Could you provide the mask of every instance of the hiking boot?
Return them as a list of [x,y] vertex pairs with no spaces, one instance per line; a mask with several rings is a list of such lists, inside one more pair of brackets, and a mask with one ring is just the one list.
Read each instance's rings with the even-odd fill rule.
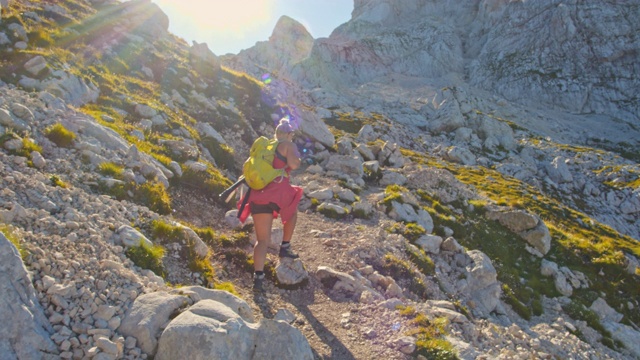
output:
[[264,286],[265,276],[264,274],[260,275],[254,274],[253,279],[253,291],[259,293],[263,293],[264,291]]
[[299,258],[299,255],[295,253],[291,250],[291,246],[286,246],[288,247],[281,247],[279,253],[279,257],[284,257],[288,258],[295,259]]

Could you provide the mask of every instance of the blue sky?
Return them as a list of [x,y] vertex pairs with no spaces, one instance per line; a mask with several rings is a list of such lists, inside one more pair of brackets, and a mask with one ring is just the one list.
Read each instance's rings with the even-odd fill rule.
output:
[[170,20],[169,31],[178,36],[183,38],[190,44],[194,40],[200,43],[206,42],[209,48],[217,55],[223,55],[229,53],[237,54],[241,50],[251,47],[257,42],[268,40],[278,20],[282,15],[286,15],[298,21],[304,25],[314,38],[328,37],[333,30],[350,19],[353,8],[353,0],[152,0],[167,14]]

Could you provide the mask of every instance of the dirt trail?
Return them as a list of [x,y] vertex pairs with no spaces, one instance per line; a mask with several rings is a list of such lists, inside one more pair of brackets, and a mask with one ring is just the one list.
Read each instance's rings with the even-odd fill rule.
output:
[[[312,211],[299,212],[298,221],[292,242],[293,249],[299,254],[305,268],[309,273],[309,281],[302,289],[288,290],[276,287],[272,279],[265,283],[266,294],[255,295],[252,289],[252,273],[246,269],[231,265],[214,256],[214,264],[219,280],[232,282],[240,296],[252,306],[256,317],[273,318],[280,309],[287,309],[297,318],[292,325],[299,329],[307,338],[317,359],[406,359],[410,358],[390,346],[390,342],[406,331],[405,320],[397,312],[375,305],[362,304],[349,299],[332,298],[314,275],[319,266],[327,266],[339,271],[348,272],[353,269],[354,257],[357,248],[365,247],[368,239],[374,238],[379,231],[379,224],[374,220],[366,221],[357,219],[346,221],[333,220]],[[231,230],[223,219],[226,210],[221,208],[212,200],[200,197],[193,193],[183,193],[174,197],[175,217],[199,227],[213,227],[217,232],[230,234]],[[277,267],[278,258],[276,250],[270,249],[267,262]],[[248,255],[253,255],[248,245],[243,251]],[[280,225],[280,220],[275,220],[274,226]]]

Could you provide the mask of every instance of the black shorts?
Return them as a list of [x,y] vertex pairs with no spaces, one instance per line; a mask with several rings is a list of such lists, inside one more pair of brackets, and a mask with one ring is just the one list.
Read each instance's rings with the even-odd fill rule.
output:
[[271,202],[267,204],[257,204],[252,202],[250,205],[251,214],[271,214],[271,213],[280,211],[280,207],[276,204],[272,202]]

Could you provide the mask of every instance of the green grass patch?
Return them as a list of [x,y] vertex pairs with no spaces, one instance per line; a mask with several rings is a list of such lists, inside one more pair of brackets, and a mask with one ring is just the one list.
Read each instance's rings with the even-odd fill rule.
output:
[[616,350],[616,341],[612,339],[611,333],[605,329],[600,320],[598,315],[577,300],[574,300],[561,308],[572,318],[576,320],[581,320],[586,322],[588,326],[600,333],[603,337],[601,342],[612,349]]
[[103,175],[106,176],[111,177],[115,179],[121,180],[123,179],[123,175],[124,169],[123,167],[112,162],[103,162],[105,163],[101,163],[98,167],[98,172]]
[[404,226],[404,230],[402,234],[411,242],[413,243],[414,242],[423,235],[425,235],[426,231],[422,226],[415,223],[409,223],[405,225]]
[[234,150],[227,145],[219,143],[218,141],[214,139],[209,137],[205,137],[200,143],[208,150],[213,157],[217,165],[220,167],[234,172],[237,171],[238,165],[234,158]]
[[385,124],[389,125],[389,120],[381,114],[376,113],[366,114],[361,111],[356,111],[348,113],[340,112],[335,113],[331,118],[324,119],[324,122],[331,128],[335,129],[333,134],[340,135],[343,133],[356,134],[361,130],[362,126],[369,124],[374,124],[378,126]]
[[[490,257],[498,273],[498,280],[509,286],[518,301],[534,311],[533,316],[541,312],[540,296],[554,297],[559,295],[552,282],[539,274],[540,261],[525,250],[526,242],[497,222],[489,220],[484,216],[487,202],[517,207],[539,216],[549,228],[552,238],[551,250],[545,257],[561,266],[565,266],[574,271],[580,271],[592,281],[591,290],[603,293],[612,307],[618,309],[634,323],[640,323],[640,313],[629,310],[626,303],[640,297],[640,278],[625,271],[624,252],[640,258],[640,243],[592,219],[587,215],[563,204],[550,195],[543,194],[533,187],[514,178],[503,175],[495,170],[478,167],[470,168],[443,161],[436,161],[428,156],[409,152],[404,152],[420,162],[448,170],[461,182],[474,187],[486,200],[472,200],[473,210],[459,203],[456,207],[463,210],[461,214],[455,213],[425,192],[417,192],[434,222],[434,233],[444,237],[444,227],[452,228],[455,237],[464,248],[481,250]],[[608,275],[606,281],[597,273],[601,270]],[[581,298],[584,292],[574,291],[574,297]],[[576,219],[593,225],[583,226]]]
[[414,294],[422,299],[426,299],[426,285],[417,274],[419,271],[415,269],[411,262],[406,260],[401,259],[392,254],[387,254],[383,259],[382,263],[373,267],[382,274],[394,278],[399,285],[404,288],[405,287]]
[[98,191],[105,194],[112,196],[118,200],[129,200],[138,204],[146,206],[153,211],[163,215],[171,213],[171,198],[165,187],[161,183],[152,181],[141,184],[137,184],[133,182],[121,182],[110,185],[102,181],[98,181]]
[[512,307],[514,311],[520,315],[523,319],[527,320],[531,320],[531,310],[528,306],[524,304],[519,300],[511,289],[507,284],[503,284],[502,287],[504,300]]
[[400,222],[395,222],[385,230],[390,233],[399,234],[404,236],[408,240],[413,243],[422,235],[426,234],[426,230],[421,226],[415,223],[407,223],[407,224]]
[[42,147],[35,143],[32,139],[26,137],[24,138],[23,139],[23,146],[21,151],[21,155],[30,159],[31,158],[31,154],[32,152],[36,151],[40,153],[42,152]]
[[214,287],[215,283],[215,271],[211,263],[211,257],[209,252],[209,255],[203,258],[199,258],[194,254],[188,258],[189,264],[189,269],[193,272],[199,273],[204,282],[207,287]]
[[339,130],[348,133],[353,134],[357,134],[360,130],[364,123],[362,119],[355,117],[348,113],[340,113],[330,118],[323,120],[326,124]]
[[394,184],[386,186],[384,194],[385,198],[380,202],[385,205],[389,208],[394,200],[395,201],[402,204],[404,201],[402,197],[402,193],[407,193],[410,191],[405,187],[399,185]]
[[51,31],[41,27],[34,30],[28,33],[29,44],[34,47],[41,48],[48,48],[54,44],[54,40],[51,35]]
[[407,246],[406,251],[409,258],[417,267],[424,275],[435,275],[435,265],[432,259],[427,255],[425,251],[415,246]]
[[[182,226],[174,225],[158,220],[154,220],[151,224],[151,233],[153,237],[162,243],[177,243],[184,244],[180,253],[181,258],[187,259],[188,264],[188,268],[193,272],[199,273],[205,285],[209,287],[213,287],[215,283],[215,271],[211,262],[211,251],[204,257],[200,257],[195,251],[195,244],[193,239],[187,235],[186,229]],[[194,231],[200,238],[200,234],[214,237],[213,230],[194,229]],[[203,242],[208,243],[212,241],[209,237],[206,242],[204,239]]]
[[161,214],[167,214],[171,213],[171,200],[169,194],[161,183],[157,182],[146,182],[146,183],[136,186],[134,193],[133,200],[134,202],[145,205],[151,210]]
[[206,171],[196,171],[187,167],[183,167],[183,176],[175,180],[178,185],[197,190],[204,196],[213,197],[211,198],[218,199],[219,194],[231,185],[231,181],[223,176],[219,171],[211,166],[210,165]]
[[55,187],[66,188],[68,187],[68,185],[56,175],[51,175],[49,179],[50,179],[51,185]]
[[214,284],[214,289],[226,291],[236,296],[240,297],[240,295],[236,290],[234,284],[230,282],[220,282]]
[[445,337],[447,334],[447,328],[449,325],[449,320],[443,317],[433,319],[429,319],[426,315],[418,312],[411,307],[400,308],[400,314],[409,319],[414,328],[409,331],[407,334],[416,338],[416,350],[415,355],[420,355],[430,360],[457,360],[459,358],[452,344],[447,341]]
[[235,248],[224,249],[219,253],[221,259],[222,259],[234,268],[238,268],[243,270],[249,273],[253,273],[254,269],[254,263],[253,259],[245,250],[233,247]]
[[66,129],[62,124],[58,123],[46,129],[45,129],[44,133],[47,138],[60,147],[68,148],[72,146],[74,141],[77,135],[71,131]]
[[185,239],[184,233],[182,227],[173,225],[159,220],[154,220],[151,224],[151,233],[153,237],[157,239],[163,243],[174,242],[179,242]]
[[144,269],[152,270],[157,275],[166,278],[166,271],[164,268],[162,261],[165,251],[163,247],[159,245],[150,246],[141,241],[139,246],[133,246],[126,250],[127,257],[134,262],[134,264]]
[[9,241],[15,246],[23,260],[29,255],[28,251],[24,248],[22,246],[19,236],[18,236],[15,228],[10,225],[4,224],[0,224],[0,230]]
[[18,149],[10,151],[10,154],[17,156],[21,156],[31,160],[31,154],[33,151],[42,152],[42,148],[31,139],[28,137],[24,137],[22,138],[12,131],[10,130],[3,134],[0,138],[0,145],[4,146],[7,141],[14,140],[21,140],[21,145]]

